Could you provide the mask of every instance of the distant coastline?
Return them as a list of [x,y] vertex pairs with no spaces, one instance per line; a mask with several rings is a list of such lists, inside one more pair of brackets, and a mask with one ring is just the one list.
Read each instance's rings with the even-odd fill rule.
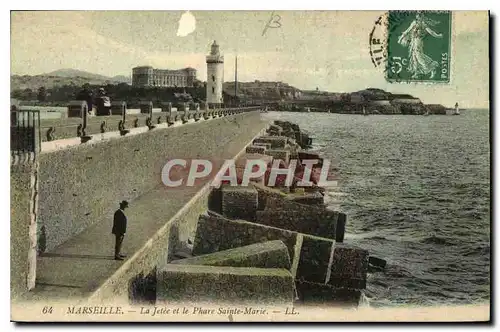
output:
[[[331,92],[317,90],[301,90],[284,82],[266,81],[255,80],[254,82],[238,82],[237,88],[234,81],[223,83],[224,102],[228,104],[265,104],[278,111],[347,113],[358,114],[444,114],[454,107],[438,104],[426,104],[414,95],[392,93],[381,89],[371,88],[347,93]],[[113,100],[125,101],[128,105],[133,106],[141,101],[153,101],[154,105],[164,102],[177,102],[182,94],[182,102],[204,102],[206,95],[205,82],[198,81],[197,85],[193,87],[159,87],[143,88],[131,86],[129,78],[122,76],[109,77],[72,69],[63,69],[46,74],[33,76],[27,75],[11,75],[11,98],[18,100],[20,105],[33,106],[66,107],[70,100],[78,100],[78,96],[84,85],[95,91],[100,87],[105,87],[108,94]]]

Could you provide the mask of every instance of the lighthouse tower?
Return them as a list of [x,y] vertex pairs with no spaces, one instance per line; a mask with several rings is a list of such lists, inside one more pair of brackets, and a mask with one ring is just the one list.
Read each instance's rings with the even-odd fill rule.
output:
[[208,104],[210,108],[220,107],[223,103],[223,97],[222,92],[224,76],[224,57],[220,54],[219,47],[215,40],[211,46],[210,54],[206,56],[207,70],[207,84],[206,86],[207,90],[206,94],[207,98],[206,99]]

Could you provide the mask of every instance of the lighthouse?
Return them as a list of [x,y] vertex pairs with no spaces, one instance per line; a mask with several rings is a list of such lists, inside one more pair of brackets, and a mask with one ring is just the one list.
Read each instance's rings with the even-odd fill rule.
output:
[[211,46],[210,54],[206,56],[207,69],[206,100],[210,108],[221,107],[223,103],[223,93],[224,67],[224,57],[220,54],[219,47],[215,40]]

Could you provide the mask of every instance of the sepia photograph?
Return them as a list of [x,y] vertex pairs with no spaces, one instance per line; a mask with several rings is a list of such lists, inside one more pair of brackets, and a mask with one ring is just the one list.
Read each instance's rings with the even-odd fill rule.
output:
[[490,11],[443,10],[11,10],[10,23],[10,320],[19,322],[490,322],[492,294],[492,225],[490,59]]

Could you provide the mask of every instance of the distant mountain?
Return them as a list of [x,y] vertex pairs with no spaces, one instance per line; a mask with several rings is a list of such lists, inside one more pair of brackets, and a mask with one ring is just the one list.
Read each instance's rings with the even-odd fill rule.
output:
[[111,77],[79,70],[75,69],[61,69],[42,75],[49,76],[54,76],[72,78],[78,77],[87,78],[93,80],[98,80],[116,82],[131,83],[131,80],[129,76],[122,75],[118,75]]
[[47,73],[33,76],[27,75],[11,75],[11,91],[29,89],[36,90],[43,86],[48,89],[58,86],[71,85],[76,85],[80,86],[86,83],[94,85],[106,84],[131,83],[130,78],[126,76],[122,75],[111,77],[74,69],[60,69]]
[[80,77],[87,78],[95,80],[111,80],[111,78],[106,76],[92,73],[75,69],[60,69],[47,73],[41,75],[44,76],[54,76],[71,78]]

